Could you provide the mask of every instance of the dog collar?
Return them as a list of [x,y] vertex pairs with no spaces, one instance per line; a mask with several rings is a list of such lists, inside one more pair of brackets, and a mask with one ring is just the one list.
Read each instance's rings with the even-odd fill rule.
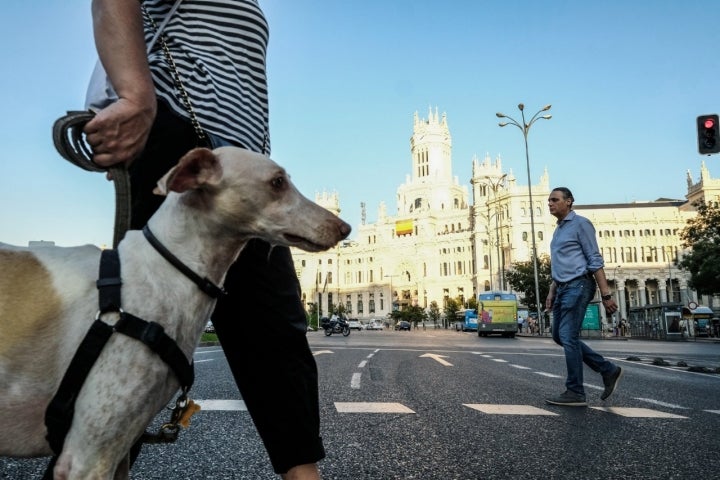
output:
[[156,238],[147,225],[145,225],[142,231],[145,237],[158,253],[162,256],[171,264],[192,281],[206,294],[213,298],[218,298],[227,294],[224,288],[216,285],[206,277],[201,277],[182,262],[175,256]]

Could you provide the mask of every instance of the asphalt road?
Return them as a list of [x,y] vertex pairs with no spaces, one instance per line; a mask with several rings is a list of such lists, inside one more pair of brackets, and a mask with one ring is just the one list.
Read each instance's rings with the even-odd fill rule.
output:
[[[720,344],[709,342],[653,342],[634,340],[590,340],[594,349],[615,360],[627,371],[616,393],[606,402],[599,401],[603,380],[588,368],[585,377],[589,408],[546,406],[543,398],[563,392],[565,367],[561,349],[545,337],[479,338],[474,334],[440,330],[407,332],[352,332],[348,338],[314,332],[308,334],[320,370],[322,432],[328,456],[320,465],[324,479],[720,479],[720,374],[695,373],[676,365],[680,361],[713,369],[720,366]],[[266,454],[238,394],[220,348],[202,346],[195,355],[197,379],[191,395],[204,407],[174,445],[147,445],[131,474],[132,479],[274,479]],[[20,460],[0,459],[0,479],[39,479],[47,459]],[[663,358],[669,366],[652,365],[654,358]],[[167,420],[164,412],[155,423]]]

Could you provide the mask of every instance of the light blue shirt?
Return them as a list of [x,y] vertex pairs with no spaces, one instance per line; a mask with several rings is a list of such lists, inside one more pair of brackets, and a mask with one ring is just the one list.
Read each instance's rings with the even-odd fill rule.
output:
[[551,241],[551,276],[557,282],[567,282],[586,273],[593,273],[604,266],[604,262],[599,250],[596,238],[596,233],[593,225],[587,218],[577,215],[574,211],[570,211],[564,219],[558,222]]

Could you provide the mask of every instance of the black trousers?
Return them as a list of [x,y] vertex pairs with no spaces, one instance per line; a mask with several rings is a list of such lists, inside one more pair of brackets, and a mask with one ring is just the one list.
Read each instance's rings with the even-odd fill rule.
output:
[[[212,320],[242,397],[264,443],[276,473],[284,473],[294,466],[319,461],[325,454],[319,431],[318,369],[306,338],[306,318],[300,299],[300,289],[289,248],[272,247],[264,241],[251,240],[229,272],[224,285],[228,295],[218,301]],[[151,193],[157,182],[187,151],[199,145],[191,124],[159,101],[157,117],[144,152],[130,167],[132,204],[131,229],[141,229],[165,198]]]

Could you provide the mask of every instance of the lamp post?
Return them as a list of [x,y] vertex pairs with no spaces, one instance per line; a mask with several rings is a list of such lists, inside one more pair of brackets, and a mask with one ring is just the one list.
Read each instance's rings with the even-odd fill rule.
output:
[[534,215],[534,209],[532,197],[532,192],[528,143],[527,137],[531,126],[539,119],[549,119],[553,116],[549,114],[539,115],[543,112],[550,110],[551,104],[547,105],[533,115],[529,122],[526,122],[524,112],[524,104],[521,103],[517,106],[521,113],[522,119],[522,125],[512,118],[502,113],[496,113],[497,118],[505,118],[509,120],[508,122],[500,122],[499,126],[513,125],[517,127],[522,131],[524,140],[526,157],[526,163],[530,209],[532,244],[532,251],[536,300],[538,319],[540,322],[540,332],[544,334],[544,321],[542,321],[540,305],[541,300],[539,290],[538,267],[537,251],[535,234]]
[[391,275],[384,275],[385,278],[389,278],[390,290],[390,313],[391,315],[394,310],[394,299],[392,281],[393,277],[399,277],[402,275],[395,275],[389,274]]
[[[499,188],[504,182],[508,174],[504,174],[493,183],[493,177],[489,176],[484,177],[493,193],[493,198],[496,203],[495,208],[495,214],[494,212],[496,227],[495,229],[496,233],[496,249],[499,273],[498,276],[498,280],[500,284],[500,290],[505,290],[504,265],[504,254],[502,261],[500,255],[500,240],[497,198],[497,192]],[[491,216],[490,213],[490,203],[488,200],[488,225],[489,225]],[[492,260],[490,254],[490,268],[492,272]],[[491,291],[492,289],[492,277],[491,279]],[[490,242],[489,237],[488,240]]]

